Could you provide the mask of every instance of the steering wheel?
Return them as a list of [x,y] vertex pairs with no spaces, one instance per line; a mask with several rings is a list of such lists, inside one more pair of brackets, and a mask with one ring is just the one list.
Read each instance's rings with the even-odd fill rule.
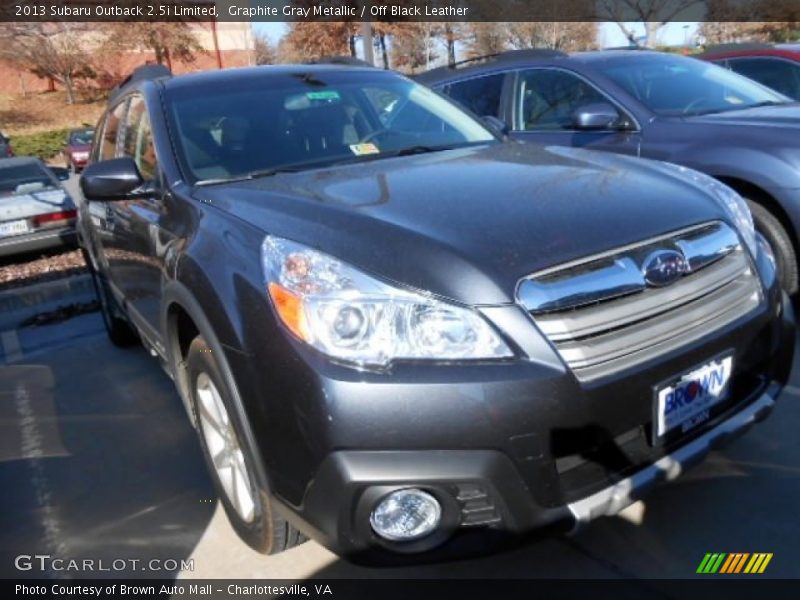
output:
[[390,130],[385,128],[381,128],[373,131],[367,134],[361,138],[358,142],[360,144],[368,143],[381,135],[390,133]]
[[691,112],[694,107],[700,106],[704,103],[708,102],[709,99],[705,97],[700,97],[694,100],[693,100],[682,110],[682,114],[687,114]]

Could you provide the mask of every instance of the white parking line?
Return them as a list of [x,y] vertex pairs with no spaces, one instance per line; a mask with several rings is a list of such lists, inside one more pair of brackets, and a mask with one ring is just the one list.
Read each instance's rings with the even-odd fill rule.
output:
[[11,330],[0,333],[0,340],[2,343],[7,364],[8,363],[17,362],[23,358],[22,350],[16,330]]
[[[63,541],[64,537],[55,496],[44,468],[44,460],[47,456],[43,444],[44,436],[39,416],[35,412],[34,403],[29,391],[20,383],[14,391],[14,397],[16,412],[19,422],[22,455],[26,458],[30,480],[35,496],[35,506],[43,533],[43,549],[56,556],[63,556],[65,547]],[[48,565],[47,576],[54,577],[52,567]],[[6,340],[6,331],[3,335],[3,344]]]

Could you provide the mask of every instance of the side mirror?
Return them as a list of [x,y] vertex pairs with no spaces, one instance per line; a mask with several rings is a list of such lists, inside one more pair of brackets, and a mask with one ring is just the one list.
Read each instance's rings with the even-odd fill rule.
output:
[[499,136],[506,137],[510,134],[510,126],[503,120],[495,116],[488,115],[482,117],[483,123]]
[[572,123],[575,128],[581,130],[595,130],[610,129],[614,128],[620,117],[618,110],[610,104],[606,103],[592,103],[580,107],[575,110],[572,115]]
[[87,200],[96,201],[108,201],[130,199],[136,190],[141,187],[144,182],[136,164],[132,158],[124,157],[93,163],[86,167],[82,174],[80,181],[81,190]]

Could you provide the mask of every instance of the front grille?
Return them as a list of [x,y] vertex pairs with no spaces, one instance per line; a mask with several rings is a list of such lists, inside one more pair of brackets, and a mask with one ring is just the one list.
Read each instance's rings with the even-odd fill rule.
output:
[[[762,300],[761,287],[748,255],[735,232],[722,222],[714,222],[543,271],[523,279],[518,288],[518,301],[529,311],[540,330],[547,336],[580,380],[592,380],[630,367],[680,347],[725,326],[755,309]],[[686,272],[669,285],[655,286],[648,282],[644,268],[649,258],[659,251],[678,252]]]

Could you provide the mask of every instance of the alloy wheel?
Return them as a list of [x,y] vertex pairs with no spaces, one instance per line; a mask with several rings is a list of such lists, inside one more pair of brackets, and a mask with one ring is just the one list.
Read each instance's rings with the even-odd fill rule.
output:
[[243,521],[249,523],[254,520],[255,514],[254,486],[235,430],[217,387],[206,373],[200,373],[196,382],[196,395],[202,433],[217,476],[229,501]]

